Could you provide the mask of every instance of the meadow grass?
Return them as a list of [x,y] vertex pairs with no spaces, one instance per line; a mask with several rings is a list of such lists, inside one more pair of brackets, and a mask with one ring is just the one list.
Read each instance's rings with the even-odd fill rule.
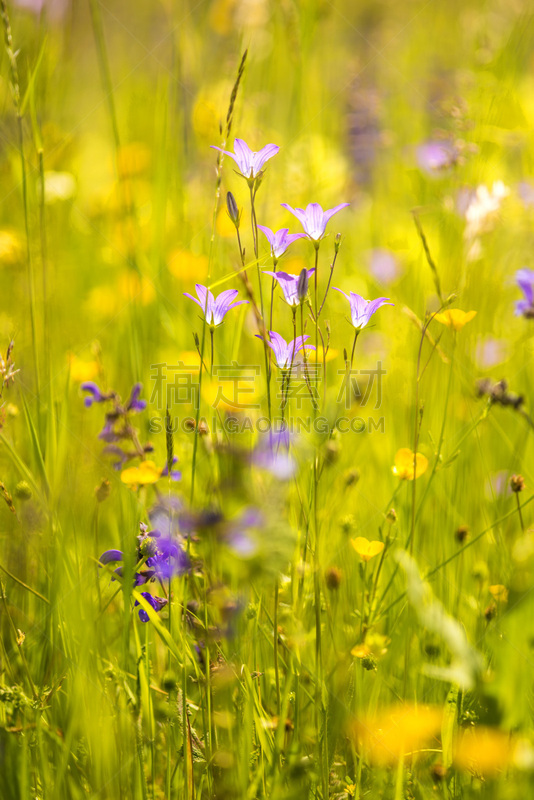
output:
[[[0,645],[0,800],[158,800],[229,798],[527,798],[534,789],[532,662],[534,631],[532,298],[518,287],[517,271],[532,266],[534,84],[532,74],[533,17],[521,3],[275,0],[145,3],[122,0],[0,0],[4,45],[0,50]],[[269,244],[259,225],[302,233],[303,226],[281,203],[297,208],[351,203],[329,219],[325,236],[296,240],[274,267],[294,276],[300,301],[292,308],[264,270],[274,269]],[[237,137],[256,151],[273,142],[281,148],[247,182],[230,156]],[[209,298],[192,303],[196,285],[238,293],[220,326],[211,325]],[[356,330],[347,298],[335,290],[389,301]],[[304,335],[316,350],[273,350],[269,330],[289,341]]]

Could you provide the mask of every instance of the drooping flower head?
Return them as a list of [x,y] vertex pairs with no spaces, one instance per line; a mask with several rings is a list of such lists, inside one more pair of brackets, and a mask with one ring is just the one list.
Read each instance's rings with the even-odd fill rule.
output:
[[528,318],[534,317],[534,271],[524,268],[516,272],[516,280],[519,287],[524,295],[524,299],[516,301],[515,308],[516,315],[522,315]]
[[303,233],[289,234],[289,229],[285,228],[275,232],[266,226],[258,225],[257,227],[262,231],[268,240],[271,247],[271,255],[275,263],[285,252],[292,242],[305,237],[307,235]]
[[338,288],[332,287],[337,291],[343,294],[349,300],[351,313],[351,318],[352,324],[356,330],[360,330],[367,325],[374,313],[383,305],[394,305],[388,298],[382,297],[372,301],[366,300],[361,296],[353,292],[349,295]]
[[[282,289],[285,301],[291,306],[298,306],[302,302],[301,295],[299,295],[299,281],[301,281],[301,287],[303,282],[301,278],[301,274],[297,275],[291,274],[281,271],[264,271],[264,274],[269,275],[276,279]],[[305,270],[307,279],[315,272],[315,268],[309,270]]]
[[309,203],[305,210],[297,207],[296,209],[285,203],[280,204],[292,213],[301,223],[308,238],[317,244],[324,236],[328,221],[337,213],[344,208],[350,205],[349,203],[342,203],[324,212],[319,203]]
[[236,138],[234,141],[234,153],[231,152],[217,146],[210,146],[213,148],[227,155],[234,160],[238,167],[240,174],[249,181],[255,181],[260,175],[266,162],[275,155],[277,154],[280,148],[274,144],[267,144],[261,150],[256,152],[251,150],[250,148],[242,139]]
[[204,286],[199,284],[195,284],[198,299],[188,293],[184,293],[185,296],[191,299],[200,306],[205,315],[206,322],[210,327],[214,328],[222,323],[227,312],[231,309],[249,301],[244,300],[233,302],[238,294],[238,290],[228,290],[224,291],[215,299],[213,294]]
[[[307,349],[316,350],[315,346],[304,343],[311,337],[308,335],[300,336],[293,340],[288,342],[276,332],[269,331],[270,341],[265,340],[267,345],[273,350],[278,367],[283,370],[288,369],[292,364],[296,355],[302,350]],[[257,338],[263,339],[262,335],[256,334]]]

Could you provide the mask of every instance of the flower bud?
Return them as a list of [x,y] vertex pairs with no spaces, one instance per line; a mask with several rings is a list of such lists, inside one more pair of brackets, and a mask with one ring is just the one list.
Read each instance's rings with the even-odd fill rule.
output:
[[525,481],[522,475],[516,474],[518,475],[513,475],[510,479],[510,487],[513,493],[518,493],[525,489]]
[[25,481],[20,481],[16,486],[14,492],[16,498],[23,501],[29,500],[32,496],[32,491],[30,485]]
[[338,567],[332,566],[327,569],[325,573],[325,581],[326,585],[329,590],[337,590],[342,582],[342,572]]
[[109,497],[110,493],[110,485],[109,480],[103,479],[100,485],[95,488],[95,495],[97,502],[101,503],[105,501]]
[[308,271],[304,268],[300,273],[297,285],[297,293],[300,303],[303,303],[305,301],[308,291]]
[[151,557],[155,556],[157,552],[157,541],[152,537],[146,536],[141,541],[139,549],[142,556]]
[[337,233],[335,237],[334,242],[335,253],[337,254],[339,250],[341,242],[341,233]]
[[463,544],[467,539],[469,535],[469,529],[467,525],[460,525],[457,529],[455,533],[455,538],[459,544]]
[[386,520],[389,524],[394,525],[397,521],[397,514],[395,509],[394,508],[390,508],[386,515]]
[[237,230],[239,228],[240,220],[240,213],[234,196],[231,192],[227,192],[226,199],[227,210],[230,218]]

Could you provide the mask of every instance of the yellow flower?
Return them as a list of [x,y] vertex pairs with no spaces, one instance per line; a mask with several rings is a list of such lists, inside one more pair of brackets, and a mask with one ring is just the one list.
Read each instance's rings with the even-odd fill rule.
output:
[[367,562],[372,558],[382,552],[385,546],[383,542],[379,541],[371,541],[363,537],[358,537],[351,540],[351,544],[363,561]]
[[371,632],[366,637],[366,641],[356,645],[352,648],[351,653],[354,657],[362,659],[371,655],[377,658],[387,654],[387,647],[391,641],[387,637],[381,634]]
[[473,311],[465,312],[459,309],[448,309],[443,312],[435,314],[435,319],[439,322],[456,331],[461,330],[467,323],[473,319],[477,312]]
[[153,461],[147,460],[136,466],[128,468],[122,471],[121,476],[121,481],[127,485],[135,486],[140,485],[155,484],[160,477],[162,470],[156,467]]
[[118,164],[119,174],[123,177],[131,177],[140,175],[146,172],[150,166],[151,158],[151,151],[146,145],[140,142],[133,142],[122,145],[118,153]]
[[495,600],[502,603],[507,603],[508,599],[508,589],[503,585],[489,585],[489,590]]
[[428,459],[422,454],[418,452],[415,456],[415,476],[414,473],[414,453],[408,448],[400,448],[395,456],[394,465],[392,469],[394,475],[401,479],[412,480],[419,477],[424,474],[428,466]]
[[23,244],[19,237],[14,233],[7,230],[0,230],[0,264],[5,264],[11,266],[21,263],[24,257],[24,251]]
[[501,730],[489,727],[480,726],[467,730],[458,742],[454,757],[454,762],[457,767],[478,775],[494,774],[506,768],[513,760],[515,745],[508,734]]
[[70,368],[70,377],[75,382],[91,381],[95,379],[99,372],[99,367],[97,361],[84,361],[74,354],[72,352],[68,357]]
[[408,704],[399,704],[374,716],[357,723],[353,730],[353,734],[371,761],[381,764],[393,764],[400,758],[432,743],[433,738],[439,734],[442,718],[442,709],[435,707],[427,707]]
[[360,643],[352,648],[351,653],[354,657],[362,659],[370,655],[372,651],[368,644],[364,643]]
[[169,270],[173,276],[181,280],[186,281],[195,280],[195,282],[199,282],[207,276],[208,268],[208,258],[204,255],[197,255],[186,250],[176,249],[170,254],[168,264]]

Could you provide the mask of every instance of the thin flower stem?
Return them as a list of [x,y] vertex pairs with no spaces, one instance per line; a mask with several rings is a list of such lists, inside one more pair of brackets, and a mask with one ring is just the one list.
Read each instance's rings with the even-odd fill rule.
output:
[[210,327],[211,350],[210,369],[210,379],[213,375],[214,353],[214,331],[213,327]]
[[415,524],[417,522],[434,477],[441,460],[441,452],[444,440],[445,429],[453,377],[453,373],[454,359],[456,347],[456,335],[454,335],[452,353],[450,361],[449,373],[442,422],[437,450],[431,474],[430,475],[418,507],[415,519]]
[[17,61],[17,54],[13,48],[11,25],[5,0],[0,0],[0,10],[4,31],[5,47],[10,67],[12,96],[16,114],[21,168],[23,205],[26,245],[26,253],[28,276],[28,287],[30,311],[30,318],[36,387],[36,394],[39,399],[40,392],[39,361],[37,345],[34,274],[30,240],[29,205],[28,198],[28,187],[24,141],[23,121],[21,110],[21,97]]
[[330,273],[324,297],[321,305],[319,309],[317,314],[317,318],[319,318],[321,314],[327,298],[329,291],[333,275],[335,265],[337,258],[337,252],[336,250],[330,269]]
[[355,330],[355,335],[351,354],[350,367],[352,373],[354,357],[357,340],[360,332],[361,332],[359,328]]
[[518,492],[516,492],[516,497],[518,514],[522,531],[523,533],[525,532],[525,528],[521,509],[521,505]]
[[278,575],[275,582],[274,603],[273,630],[274,664],[277,704],[277,713],[280,714],[281,706],[280,676],[279,673],[278,646],[278,616],[279,594],[279,579]]

